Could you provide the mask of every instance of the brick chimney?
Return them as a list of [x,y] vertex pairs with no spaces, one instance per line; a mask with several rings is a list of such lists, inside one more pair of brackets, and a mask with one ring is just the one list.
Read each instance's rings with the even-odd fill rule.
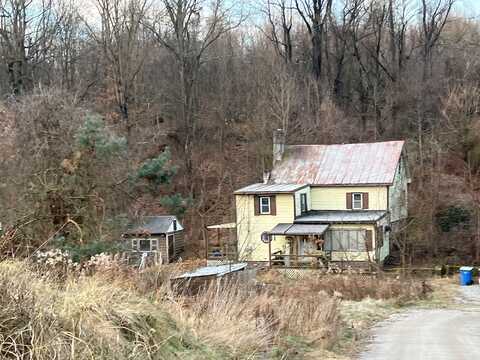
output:
[[263,184],[268,184],[270,181],[270,177],[271,175],[269,171],[264,171],[263,174]]
[[285,142],[286,138],[285,131],[282,129],[275,129],[273,133],[273,165],[282,160],[283,155],[285,147]]

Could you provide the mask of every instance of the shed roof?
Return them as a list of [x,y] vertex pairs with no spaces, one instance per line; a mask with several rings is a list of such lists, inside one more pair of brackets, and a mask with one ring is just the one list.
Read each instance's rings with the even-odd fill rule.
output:
[[255,194],[259,193],[263,194],[274,193],[291,193],[301,189],[309,185],[296,183],[290,184],[285,183],[279,184],[272,184],[256,183],[247,186],[235,191],[235,194]]
[[383,185],[392,185],[395,173],[405,141],[389,141],[387,142],[326,145],[286,145],[282,160],[275,164],[271,177],[275,183],[325,185],[364,185],[368,184]]
[[174,231],[173,228],[173,220],[177,221],[177,230],[183,230],[182,226],[176,217],[172,215],[166,215],[164,216],[144,216],[139,219],[129,227],[129,229],[124,233],[128,235],[141,234],[162,234]]
[[383,218],[387,213],[386,211],[378,210],[373,210],[353,211],[349,210],[345,211],[339,210],[322,210],[320,211],[311,211],[306,214],[295,219],[295,223],[373,223]]
[[329,224],[296,224],[280,223],[275,226],[269,233],[272,235],[321,235],[329,228]]
[[238,263],[236,264],[229,264],[225,265],[213,266],[202,267],[197,269],[190,272],[185,273],[175,278],[177,279],[186,278],[193,278],[209,276],[213,276],[220,277],[227,274],[245,269],[247,267],[247,263]]

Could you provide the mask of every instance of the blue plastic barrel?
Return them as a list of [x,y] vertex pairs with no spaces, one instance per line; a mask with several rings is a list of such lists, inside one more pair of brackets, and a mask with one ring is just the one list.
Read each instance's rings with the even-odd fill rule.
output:
[[460,283],[462,286],[466,286],[474,284],[473,283],[473,267],[464,266],[460,268]]

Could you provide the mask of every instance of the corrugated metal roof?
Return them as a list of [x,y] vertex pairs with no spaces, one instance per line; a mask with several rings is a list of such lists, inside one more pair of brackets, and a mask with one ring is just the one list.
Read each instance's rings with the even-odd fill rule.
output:
[[386,211],[378,211],[374,210],[366,211],[347,211],[324,210],[320,211],[311,211],[305,215],[302,216],[295,219],[295,223],[356,223],[361,222],[370,223],[378,221],[386,215]]
[[174,219],[177,221],[178,230],[182,230],[183,228],[175,216],[168,215],[166,216],[143,216],[132,225],[124,234],[163,234],[168,232]]
[[247,263],[239,263],[235,264],[231,264],[216,266],[212,266],[202,267],[190,272],[185,273],[175,278],[177,279],[184,278],[192,278],[209,276],[213,276],[220,277],[227,274],[245,269],[247,267]]
[[333,145],[286,145],[282,160],[276,163],[271,175],[272,180],[276,183],[294,184],[335,185],[392,184],[405,141],[389,141],[387,142],[365,143]]
[[289,193],[294,192],[309,185],[296,183],[292,184],[273,184],[255,183],[257,184],[252,184],[235,191],[235,194],[249,194],[264,193],[262,194],[269,193]]
[[294,224],[290,223],[279,223],[270,231],[268,232],[272,235],[285,235],[285,232]]
[[275,226],[269,233],[272,235],[321,235],[329,228],[329,224],[298,224],[284,223],[280,223]]
[[286,235],[321,235],[328,229],[330,225],[326,224],[294,224],[287,230]]

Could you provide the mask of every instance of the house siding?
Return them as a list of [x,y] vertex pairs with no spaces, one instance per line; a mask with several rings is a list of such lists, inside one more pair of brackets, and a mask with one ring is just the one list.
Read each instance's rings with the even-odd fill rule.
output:
[[391,222],[396,222],[406,218],[408,214],[407,207],[408,209],[408,186],[406,170],[406,162],[403,156],[397,166],[397,167],[393,184],[389,188],[389,206],[390,216]]
[[[240,260],[260,261],[268,261],[269,254],[268,251],[268,244],[261,242],[261,234],[265,231],[269,231],[279,223],[292,223],[294,219],[294,194],[276,194],[276,211],[277,215],[254,215],[254,195],[236,195],[237,230],[238,250]],[[285,236],[276,236],[272,244],[272,252],[280,250],[285,251],[286,247]]]
[[388,210],[388,204],[387,202],[388,196],[387,186],[355,187],[331,186],[333,187],[311,187],[311,210],[347,210],[346,197],[346,193],[357,192],[365,192],[369,194],[369,206],[368,210]]
[[163,264],[168,263],[167,251],[166,236],[164,235],[159,237],[158,236],[159,242],[159,250]]
[[178,258],[184,250],[184,232],[182,231],[178,231],[174,233],[175,239],[174,238],[175,254],[175,258]]

